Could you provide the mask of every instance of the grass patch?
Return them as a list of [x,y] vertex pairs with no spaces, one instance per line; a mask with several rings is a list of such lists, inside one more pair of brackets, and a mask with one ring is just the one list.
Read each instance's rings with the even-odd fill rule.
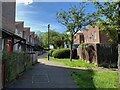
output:
[[80,88],[118,88],[118,75],[117,71],[110,71],[112,72],[108,71],[110,72],[105,71],[107,72],[103,71],[98,71],[88,70],[84,70],[82,71],[71,71],[70,73],[72,77],[75,81],[79,89]]
[[84,61],[77,59],[73,59],[71,62],[70,59],[60,59],[52,57],[50,57],[50,61],[55,61],[63,64],[67,66],[74,67],[79,67],[92,68],[96,68],[97,66],[95,64],[91,63],[87,63]]

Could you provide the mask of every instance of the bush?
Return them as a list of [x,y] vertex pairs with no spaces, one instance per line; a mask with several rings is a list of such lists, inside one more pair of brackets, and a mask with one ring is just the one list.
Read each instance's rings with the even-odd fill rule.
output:
[[55,50],[56,49],[52,49],[49,51],[49,55],[52,56],[52,55]]
[[86,46],[88,44],[82,43],[78,46],[78,48]]
[[52,55],[54,58],[70,58],[70,49],[66,48],[64,49],[59,49],[54,51]]

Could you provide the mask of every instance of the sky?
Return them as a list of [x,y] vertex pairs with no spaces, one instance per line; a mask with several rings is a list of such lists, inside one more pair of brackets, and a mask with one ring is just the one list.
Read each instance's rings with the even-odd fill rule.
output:
[[[28,2],[20,3],[20,2],[16,4],[16,21],[24,21],[24,27],[29,27],[31,28],[31,32],[32,31],[38,32],[36,31],[46,32],[48,30],[47,26],[48,28],[48,24],[50,24],[50,29],[55,30],[58,32],[63,32],[67,30],[65,26],[59,23],[58,22],[56,18],[56,12],[60,11],[60,9],[67,10],[70,8],[70,5],[78,5],[78,2],[32,2],[32,0],[30,0],[29,4]],[[89,4],[86,8],[86,12],[92,12],[96,10],[94,7],[94,5],[88,2]]]

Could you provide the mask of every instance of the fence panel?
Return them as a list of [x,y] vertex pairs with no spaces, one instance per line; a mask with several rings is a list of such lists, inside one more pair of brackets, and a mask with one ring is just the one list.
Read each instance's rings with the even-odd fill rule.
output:
[[117,45],[113,44],[97,44],[96,48],[97,46],[97,58],[98,64],[99,66],[110,67],[117,67],[118,55],[118,49]]

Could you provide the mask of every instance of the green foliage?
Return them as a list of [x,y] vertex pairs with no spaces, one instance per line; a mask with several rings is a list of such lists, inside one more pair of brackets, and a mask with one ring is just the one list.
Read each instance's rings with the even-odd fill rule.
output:
[[88,63],[84,61],[86,60],[73,59],[72,63],[71,61],[70,63],[69,59],[60,59],[52,57],[50,57],[50,60],[53,61],[61,63],[67,66],[74,67],[78,67],[91,68],[97,68],[97,66],[93,63]]
[[40,40],[39,41],[40,43],[38,44],[42,47],[45,47],[44,38],[44,33],[39,31],[35,34],[37,34]]
[[11,52],[9,55],[4,51],[3,50],[2,57],[3,66],[5,66],[4,70],[5,68],[5,77],[6,75],[5,82],[8,83],[9,83],[17,78],[19,75],[21,73],[25,70],[31,67],[32,63],[32,60],[30,59],[30,55],[24,52]]
[[[49,33],[49,37],[50,39],[49,40],[50,44],[54,46],[55,50],[57,48],[63,47],[64,46],[64,42],[69,40],[69,38],[67,34],[68,33],[62,32],[64,33],[60,33],[54,30],[50,30]],[[43,43],[45,48],[49,47],[48,46],[48,32],[44,32],[43,35],[44,39],[43,37]]]
[[[102,3],[98,2],[94,2],[95,7],[97,8],[97,13],[95,14],[99,16],[99,20],[97,20],[98,24],[98,25],[100,28],[100,30],[106,31],[108,35],[109,39],[110,42],[113,43],[117,43],[117,30],[119,30],[119,24],[120,20],[119,11],[119,2],[115,1],[117,2],[104,2]],[[100,18],[103,17],[105,18]]]
[[70,56],[70,49],[66,48],[64,49],[59,49],[54,51],[52,55],[53,55],[54,58],[69,58]]
[[49,51],[49,55],[52,56],[52,55],[55,50],[56,49],[52,49]]
[[78,48],[88,45],[86,43],[81,43],[78,47]]
[[72,61],[72,49],[74,38],[73,38],[76,33],[80,30],[82,30],[83,27],[89,25],[87,24],[92,23],[93,18],[95,18],[95,15],[94,17],[88,13],[86,15],[85,6],[87,6],[86,3],[79,3],[78,7],[77,5],[73,6],[70,7],[68,11],[62,10],[61,8],[61,11],[57,12],[56,15],[58,22],[66,26],[67,30],[65,31],[70,32],[70,42],[71,46],[70,51],[70,61]]
[[99,71],[87,70],[84,70],[80,71],[71,71],[70,73],[72,77],[75,81],[79,89],[80,88],[118,88],[118,80],[117,82],[118,77],[118,73],[116,71],[112,72],[114,71],[107,71],[109,72],[105,71]]

